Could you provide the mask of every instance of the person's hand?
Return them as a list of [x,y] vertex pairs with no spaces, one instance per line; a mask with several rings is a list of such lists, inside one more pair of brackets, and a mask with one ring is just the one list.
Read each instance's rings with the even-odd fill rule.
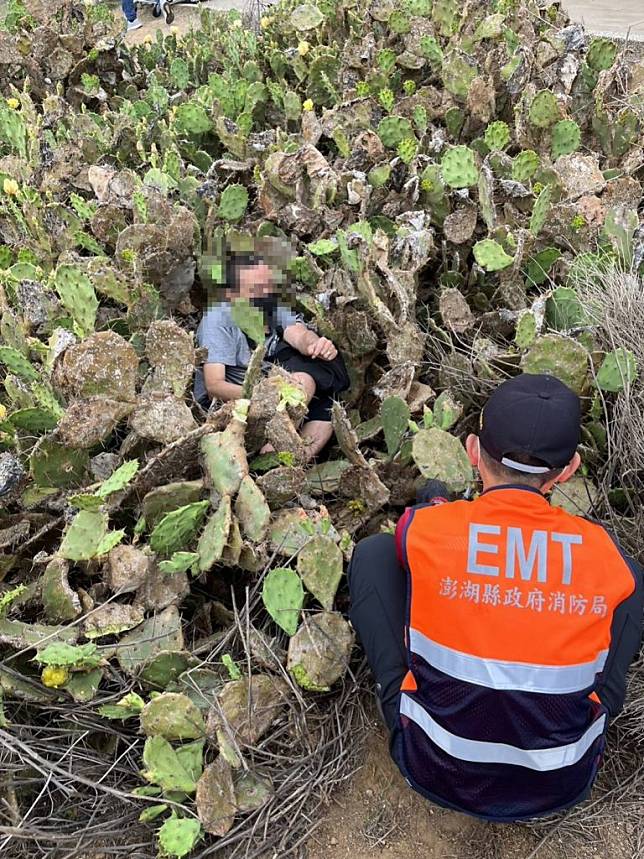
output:
[[318,358],[322,360],[329,361],[334,360],[338,353],[336,348],[332,342],[327,337],[320,337],[308,350],[309,357],[314,358]]

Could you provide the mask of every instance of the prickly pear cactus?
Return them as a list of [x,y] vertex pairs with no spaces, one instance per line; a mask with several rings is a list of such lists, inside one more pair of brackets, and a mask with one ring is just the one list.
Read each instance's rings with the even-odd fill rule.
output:
[[389,456],[392,457],[397,453],[407,430],[410,417],[410,411],[406,402],[399,397],[387,397],[382,404],[380,414],[382,427],[384,432],[387,449]]
[[293,570],[286,568],[277,568],[270,571],[264,579],[262,594],[263,603],[273,620],[290,636],[295,634],[304,600],[304,592],[300,578]]
[[507,254],[501,245],[496,241],[492,239],[485,239],[478,242],[474,245],[473,251],[476,262],[488,272],[503,270],[513,263],[513,257]]
[[176,552],[187,548],[198,531],[209,506],[209,502],[205,500],[185,505],[164,515],[151,532],[149,541],[151,547],[154,552],[164,557],[168,557]]
[[242,480],[235,503],[234,511],[243,534],[247,539],[256,542],[261,542],[266,535],[271,517],[270,509],[262,492],[250,476],[245,476]]
[[328,537],[320,535],[311,538],[299,552],[297,558],[297,570],[306,588],[320,603],[324,609],[328,611],[332,609],[335,596],[343,571],[343,558],[342,551],[336,543]]
[[209,483],[221,495],[233,495],[238,491],[243,477],[248,476],[248,462],[244,445],[245,423],[245,416],[248,410],[249,401],[238,401],[239,417],[235,417],[223,432],[203,435],[200,446]]
[[558,102],[554,94],[549,90],[542,90],[535,95],[530,106],[528,114],[531,124],[537,128],[541,129],[550,127],[558,120],[560,115]]
[[578,150],[581,143],[581,131],[578,124],[572,120],[561,120],[554,125],[552,132],[551,154],[554,161],[561,156],[573,153]]
[[451,188],[465,188],[473,186],[477,183],[479,175],[474,152],[466,146],[461,145],[450,147],[441,159],[441,168],[443,179]]
[[484,139],[486,144],[490,150],[497,150],[501,151],[505,149],[511,138],[509,126],[504,121],[495,121],[488,126],[485,132]]
[[289,643],[287,668],[298,684],[307,691],[327,691],[346,671],[354,641],[354,636],[348,623],[338,612],[324,612],[307,618]]
[[412,126],[408,120],[402,117],[396,116],[388,116],[381,120],[378,126],[378,135],[384,146],[389,149],[395,149],[403,140],[414,137]]
[[537,338],[522,360],[522,368],[524,372],[536,374],[554,375],[578,394],[582,394],[587,385],[588,367],[588,352],[581,344],[572,339],[552,334],[548,334]]
[[197,548],[199,570],[203,572],[211,569],[222,558],[230,533],[232,522],[232,516],[230,496],[223,496],[216,511],[208,520],[200,537]]
[[221,218],[227,221],[234,222],[241,220],[247,208],[249,196],[247,189],[243,186],[238,184],[234,184],[227,187],[223,192],[220,200],[218,212]]
[[637,379],[638,369],[635,357],[631,351],[622,347],[620,347],[605,356],[597,373],[596,384],[602,390],[610,392],[618,392],[630,386]]
[[462,492],[474,479],[473,471],[465,450],[459,440],[445,431],[435,426],[428,429],[422,429],[414,436],[412,448],[413,458],[423,477],[430,479],[439,479],[446,483],[450,490],[456,492]]

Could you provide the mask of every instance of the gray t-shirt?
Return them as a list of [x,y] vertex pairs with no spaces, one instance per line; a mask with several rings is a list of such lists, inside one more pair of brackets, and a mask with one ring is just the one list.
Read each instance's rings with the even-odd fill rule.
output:
[[[220,302],[209,307],[203,316],[197,330],[197,339],[199,346],[208,348],[206,363],[218,363],[226,366],[225,381],[235,384],[242,384],[252,352],[246,337],[242,331],[233,321],[230,303]],[[289,326],[303,321],[302,315],[296,314],[289,306],[277,305],[273,325],[285,329]],[[195,399],[200,402],[208,398],[204,380],[203,368],[199,367],[196,373],[194,391]],[[276,332],[272,331],[266,338],[267,347],[274,338]]]

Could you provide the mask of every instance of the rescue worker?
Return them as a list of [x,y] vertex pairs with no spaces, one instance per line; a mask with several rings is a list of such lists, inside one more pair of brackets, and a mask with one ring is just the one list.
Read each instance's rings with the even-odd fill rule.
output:
[[578,397],[554,377],[524,374],[503,383],[493,392],[482,413],[479,434],[467,437],[467,455],[483,481],[483,493],[473,501],[448,501],[445,485],[430,480],[425,500],[404,512],[394,535],[379,534],[368,537],[356,546],[349,572],[351,616],[375,678],[383,715],[391,733],[391,754],[412,788],[440,805],[493,821],[515,821],[543,815],[574,805],[588,796],[602,758],[608,721],[622,710],[628,668],[640,647],[643,600],[642,572],[601,525],[551,506],[546,497],[555,484],[563,484],[579,469],[580,405]]

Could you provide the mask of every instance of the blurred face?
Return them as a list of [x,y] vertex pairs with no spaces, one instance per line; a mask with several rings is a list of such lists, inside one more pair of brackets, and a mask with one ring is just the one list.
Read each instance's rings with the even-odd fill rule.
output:
[[251,266],[239,268],[238,281],[239,297],[249,299],[268,297],[274,293],[274,288],[271,268],[264,262]]

